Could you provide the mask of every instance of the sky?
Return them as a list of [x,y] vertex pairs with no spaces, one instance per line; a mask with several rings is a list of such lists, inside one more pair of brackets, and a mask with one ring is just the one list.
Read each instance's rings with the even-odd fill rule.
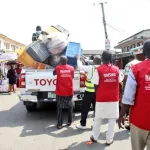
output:
[[70,40],[74,42],[80,42],[83,49],[90,50],[104,50],[105,46],[105,38],[103,25],[102,18],[102,13],[100,5],[93,5],[94,3],[97,4],[100,2],[107,2],[107,4],[104,4],[107,26],[108,36],[111,42],[111,49],[113,49],[118,43],[120,41],[142,30],[150,28],[150,21],[149,17],[150,11],[149,7],[150,5],[150,0],[87,0],[0,0],[1,7],[0,10],[0,33],[4,34],[11,38],[27,45],[31,43],[32,35],[37,25],[42,25],[43,30],[48,28],[49,26],[58,24],[69,30],[71,34]]

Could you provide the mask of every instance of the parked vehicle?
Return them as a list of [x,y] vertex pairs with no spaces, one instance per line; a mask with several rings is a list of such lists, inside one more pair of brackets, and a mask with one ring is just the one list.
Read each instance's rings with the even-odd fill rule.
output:
[[[22,71],[20,75],[19,82],[20,89],[20,93],[19,97],[21,101],[23,101],[24,104],[27,110],[28,111],[32,111],[36,110],[38,102],[39,103],[56,103],[55,87],[56,83],[56,76],[53,76],[53,69],[42,70],[30,69],[22,69]],[[74,78],[74,93],[73,99],[75,103],[75,108],[79,108],[81,104],[83,96],[83,94],[85,90],[85,84],[86,76],[84,72],[75,71]]]

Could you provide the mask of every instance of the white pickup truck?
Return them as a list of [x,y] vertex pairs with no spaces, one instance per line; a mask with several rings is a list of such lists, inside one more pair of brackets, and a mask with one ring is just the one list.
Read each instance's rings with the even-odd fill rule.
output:
[[[27,111],[32,111],[36,110],[38,102],[39,103],[46,103],[50,102],[52,103],[56,103],[55,87],[56,83],[56,76],[53,76],[53,69],[42,70],[28,69],[23,69],[20,75],[19,82],[20,88],[20,92],[19,97],[22,102],[23,100],[23,102],[26,107]],[[81,105],[81,101],[83,97],[83,94],[85,90],[85,80],[86,78],[85,73],[77,71],[75,71],[74,78],[74,93],[73,99],[75,102],[75,107],[79,107]]]

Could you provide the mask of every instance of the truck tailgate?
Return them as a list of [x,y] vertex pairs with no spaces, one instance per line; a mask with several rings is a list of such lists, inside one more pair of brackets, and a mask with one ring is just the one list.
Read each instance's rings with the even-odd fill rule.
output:
[[[34,70],[30,71],[26,71],[25,80],[26,78],[26,90],[31,91],[29,90],[34,91],[55,91],[56,87],[56,76],[53,76],[53,70],[47,70],[41,71],[43,70],[37,71],[38,70]],[[74,75],[74,91],[80,91],[80,74],[77,70]]]

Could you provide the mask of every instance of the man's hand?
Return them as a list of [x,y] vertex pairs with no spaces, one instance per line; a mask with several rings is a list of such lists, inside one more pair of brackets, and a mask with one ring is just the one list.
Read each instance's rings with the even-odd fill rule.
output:
[[129,109],[131,106],[132,105],[122,104],[122,107],[119,115],[118,124],[119,130],[120,128],[124,129],[125,128],[121,125],[124,125],[125,119],[124,117],[126,113]]
[[80,58],[81,57],[77,54],[76,53],[75,57],[78,61]]
[[120,118],[119,116],[118,123],[119,130],[120,128],[124,129],[124,126],[123,128],[125,120],[124,117]]

